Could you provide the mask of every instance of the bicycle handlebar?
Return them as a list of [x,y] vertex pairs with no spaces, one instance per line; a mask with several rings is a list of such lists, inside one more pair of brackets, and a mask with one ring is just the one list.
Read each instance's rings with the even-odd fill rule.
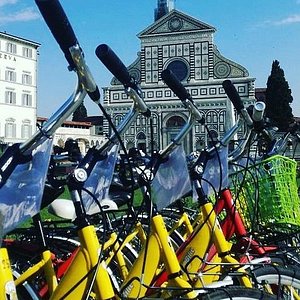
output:
[[252,118],[254,122],[259,122],[263,120],[263,117],[266,106],[264,102],[260,101],[259,101],[254,104],[253,109]]
[[[257,136],[257,132],[256,128],[262,132],[264,131],[263,122],[263,117],[265,108],[265,104],[264,103],[259,101],[254,104],[253,107],[251,117],[248,113],[244,108],[241,112],[241,116],[242,116],[244,122],[240,124],[242,125],[244,123],[247,125],[246,130],[243,141],[239,143],[237,147],[230,153],[228,155],[228,160],[231,161],[235,161],[239,159],[245,152],[248,148],[251,143],[255,138]],[[249,122],[245,118],[245,111],[246,111],[249,118],[250,118],[251,122],[254,126],[249,126]]]
[[52,33],[57,42],[64,53],[67,60],[71,68],[74,69],[75,65],[70,53],[69,49],[73,46],[79,43],[78,42],[74,32],[64,11],[61,5],[58,0],[35,0],[36,3],[44,19]]
[[168,86],[177,96],[181,101],[185,101],[186,99],[190,99],[188,100],[192,101],[191,95],[189,94],[185,88],[173,73],[173,72],[168,69],[162,70],[161,77],[163,80]]
[[191,96],[186,89],[182,84],[177,78],[171,70],[166,69],[162,71],[161,76],[163,80],[182,102],[184,105],[190,112],[193,118],[199,122],[203,124],[204,124],[204,118],[203,116],[195,105]]
[[222,84],[223,87],[229,99],[230,99],[238,113],[240,113],[243,108],[244,110],[244,105],[236,89],[231,81],[232,80],[224,80]]
[[160,151],[160,154],[163,158],[170,154],[171,151],[181,142],[197,120],[200,124],[204,124],[205,120],[203,116],[194,103],[191,96],[185,88],[173,73],[171,70],[165,69],[161,74],[162,78],[171,90],[177,95],[189,112],[189,118],[185,125],[171,142],[166,148]]
[[98,87],[93,77],[93,76],[84,60],[84,55],[82,50],[78,44],[75,46],[73,46],[69,49],[72,57],[75,64],[75,70],[79,78],[80,84],[82,84],[89,96],[94,102],[98,104],[100,100],[100,92]]
[[69,64],[69,70],[75,70],[78,75],[82,85],[92,100],[96,102],[100,100],[100,93],[98,88],[89,69],[85,63],[83,53],[72,27],[59,1],[57,0],[35,0],[36,3],[45,21],[53,35],[63,52]]
[[134,102],[135,109],[140,113],[147,117],[151,117],[151,113],[144,101],[142,92],[140,88],[133,77],[129,73],[126,67],[120,59],[115,53],[107,44],[102,44],[97,47],[95,51],[96,55],[99,59],[107,68],[124,86],[127,94]]
[[245,121],[248,126],[252,126],[253,125],[253,121],[249,114],[245,108],[243,102],[240,97],[235,87],[231,81],[231,80],[228,79],[223,81],[222,85],[228,97],[239,114],[243,117]]
[[96,48],[95,52],[97,56],[100,60],[113,75],[125,86],[132,86],[133,82],[133,79],[129,74],[127,69],[123,63],[119,58],[109,46],[105,44],[101,44]]
[[68,118],[71,114],[82,102],[87,92],[93,101],[98,102],[100,98],[99,90],[89,69],[85,62],[83,52],[79,45],[79,44],[73,30],[63,9],[58,0],[35,0],[36,3],[41,13],[54,37],[63,51],[70,66],[76,73],[78,77],[77,85],[73,94],[69,98],[47,121],[30,139],[20,145],[20,149],[22,153],[29,153],[43,141],[43,137],[51,136],[59,126],[60,127],[64,120]]

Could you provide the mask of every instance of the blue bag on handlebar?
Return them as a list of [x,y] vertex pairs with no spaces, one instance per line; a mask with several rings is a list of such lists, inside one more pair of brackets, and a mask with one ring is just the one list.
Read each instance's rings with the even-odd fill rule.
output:
[[0,237],[5,234],[14,229],[22,222],[38,213],[40,209],[44,186],[48,169],[52,147],[52,139],[47,138],[44,142],[39,145],[32,153],[32,157],[30,161],[22,164],[17,165],[5,183],[0,190],[0,222],[2,227],[2,231]]
[[205,194],[208,196],[210,196],[216,192],[218,193],[219,191],[228,186],[228,147],[223,147],[217,151],[219,152],[214,151],[210,158],[206,163],[204,167],[204,171],[202,176],[201,185]]
[[89,192],[82,190],[82,201],[86,211],[88,212],[99,208],[99,204],[103,199],[108,198],[108,194],[112,179],[118,154],[119,145],[114,145],[107,154],[106,158],[97,162],[88,178],[85,183],[84,188]]
[[152,194],[153,200],[159,210],[168,206],[173,202],[181,198],[191,190],[191,184],[188,170],[186,160],[186,156],[182,145],[180,145],[169,155],[168,160],[160,165],[156,174],[152,182]]

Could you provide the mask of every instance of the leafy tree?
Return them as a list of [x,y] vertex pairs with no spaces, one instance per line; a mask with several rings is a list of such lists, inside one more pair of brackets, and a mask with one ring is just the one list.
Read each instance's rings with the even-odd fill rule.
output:
[[272,64],[272,68],[271,73],[267,80],[266,99],[266,116],[269,117],[276,127],[277,126],[280,130],[285,130],[292,121],[293,123],[293,118],[292,109],[290,105],[292,103],[293,99],[289,85],[285,78],[284,71],[280,66],[278,60],[274,60]]
[[85,108],[83,101],[73,113],[72,120],[73,121],[83,121],[87,116],[87,111],[86,106]]

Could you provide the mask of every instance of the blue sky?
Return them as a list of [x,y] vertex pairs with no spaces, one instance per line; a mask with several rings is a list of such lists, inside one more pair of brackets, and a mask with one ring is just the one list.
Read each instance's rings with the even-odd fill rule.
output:
[[[250,76],[256,78],[256,87],[265,87],[271,69],[272,61],[277,59],[285,73],[286,79],[289,83],[294,99],[292,106],[294,115],[300,116],[300,41],[299,37],[300,27],[300,0],[175,0],[175,8],[217,28],[214,41],[222,55],[240,64],[248,69]],[[60,0],[67,14],[85,54],[86,60],[100,88],[108,85],[112,76],[96,58],[94,52],[98,44],[107,43],[118,55],[126,65],[132,64],[140,47],[140,42],[136,35],[154,22],[154,10],[157,4],[157,0],[91,0],[84,1],[74,0]],[[75,84],[75,75],[67,70],[67,64],[60,50],[50,32],[41,18],[34,1],[24,0],[0,0],[0,30],[15,35],[40,43],[38,77],[38,115],[49,117],[71,93]],[[91,116],[98,113],[97,107],[86,98],[85,103]]]

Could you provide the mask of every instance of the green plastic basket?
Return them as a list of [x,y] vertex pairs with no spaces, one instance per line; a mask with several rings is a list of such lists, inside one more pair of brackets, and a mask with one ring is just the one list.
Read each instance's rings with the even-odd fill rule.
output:
[[247,168],[235,173],[231,174],[231,180],[233,193],[236,199],[237,207],[241,215],[245,222],[246,227],[255,230],[261,226],[272,226],[275,230],[274,225],[278,230],[283,229],[300,227],[300,203],[296,178],[296,173],[297,163],[293,160],[280,155],[275,155]]

